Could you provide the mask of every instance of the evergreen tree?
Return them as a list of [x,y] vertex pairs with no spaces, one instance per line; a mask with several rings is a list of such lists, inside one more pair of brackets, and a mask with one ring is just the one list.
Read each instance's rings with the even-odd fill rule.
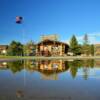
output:
[[73,35],[70,41],[70,51],[73,52],[74,55],[78,55],[81,51],[80,52],[80,47],[76,38],[75,35]]
[[87,45],[89,43],[88,36],[89,35],[85,34],[83,39],[84,41],[84,45]]
[[82,50],[83,54],[88,55],[92,54],[91,53],[91,46],[89,44],[88,36],[89,35],[85,34],[83,39],[83,43]]

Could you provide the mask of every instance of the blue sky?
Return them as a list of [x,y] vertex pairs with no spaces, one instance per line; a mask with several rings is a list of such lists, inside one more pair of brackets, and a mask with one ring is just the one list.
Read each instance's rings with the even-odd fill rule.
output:
[[[90,39],[89,37],[91,43],[100,43],[100,0],[0,0],[0,44],[8,44],[13,40],[24,42],[26,42],[30,40],[34,40],[36,42],[40,41],[40,35],[54,34],[58,34],[60,38],[59,38],[61,41],[68,42],[68,41],[74,33],[76,35],[78,40],[81,42],[83,37],[85,33],[89,34]],[[21,16],[24,18],[23,23],[22,25],[17,25],[15,22],[15,17],[17,16]],[[24,33],[24,41],[23,38],[23,31]]]

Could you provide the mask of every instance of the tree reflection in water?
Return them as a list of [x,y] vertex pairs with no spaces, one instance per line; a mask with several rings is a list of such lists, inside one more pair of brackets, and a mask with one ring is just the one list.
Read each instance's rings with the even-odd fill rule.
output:
[[8,68],[14,73],[19,72],[24,68],[23,63],[24,65],[23,61],[24,62],[23,60],[19,61],[21,60],[18,61],[8,62]]
[[[72,61],[56,60],[23,60],[25,61],[21,60],[9,62],[0,62],[0,69],[6,68],[4,69],[9,69],[14,73],[19,72],[24,69],[30,72],[32,72],[36,71],[40,73],[41,73],[42,78],[45,79],[50,79],[48,78],[56,80],[58,79],[58,76],[57,75],[61,73],[67,71],[65,72],[69,71],[73,79],[76,78],[77,74],[78,74],[78,70],[81,69],[83,70],[82,75],[84,79],[88,79],[89,73],[89,69],[94,67],[95,62],[96,61],[92,60],[88,59],[90,60],[76,60]],[[25,63],[25,68],[24,66]]]

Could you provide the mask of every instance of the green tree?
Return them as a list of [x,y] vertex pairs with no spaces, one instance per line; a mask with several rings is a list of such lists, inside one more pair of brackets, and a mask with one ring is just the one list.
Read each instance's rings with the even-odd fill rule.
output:
[[85,34],[83,39],[84,43],[84,45],[87,45],[89,43],[88,36],[89,35]]
[[77,54],[78,55],[82,54],[82,45],[78,44],[77,51],[78,51]]
[[83,43],[82,50],[83,54],[87,55],[87,56],[91,54],[91,47],[89,43],[88,36],[89,35],[85,34],[83,39]]
[[7,50],[8,54],[8,55],[15,56],[19,56],[23,55],[23,46],[20,42],[12,41],[8,48],[8,52]]
[[74,55],[77,55],[81,53],[81,47],[78,43],[77,39],[76,39],[75,35],[73,35],[70,41],[70,51],[73,52]]
[[91,55],[94,56],[94,45],[93,44],[90,46],[91,50]]
[[24,54],[28,56],[33,55],[35,55],[36,47],[35,43],[31,40],[31,41],[27,43],[24,47]]
[[87,55],[87,56],[91,54],[90,51],[90,45],[89,44],[85,44],[82,46],[82,50],[83,54]]

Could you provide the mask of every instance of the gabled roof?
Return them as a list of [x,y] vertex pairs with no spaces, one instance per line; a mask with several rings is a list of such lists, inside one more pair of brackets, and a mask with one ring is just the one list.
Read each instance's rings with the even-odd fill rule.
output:
[[8,45],[0,45],[0,49],[4,49],[8,48]]
[[59,44],[63,44],[67,46],[68,46],[68,44],[63,42],[50,40],[46,40],[39,42],[37,45],[49,43],[54,43]]

